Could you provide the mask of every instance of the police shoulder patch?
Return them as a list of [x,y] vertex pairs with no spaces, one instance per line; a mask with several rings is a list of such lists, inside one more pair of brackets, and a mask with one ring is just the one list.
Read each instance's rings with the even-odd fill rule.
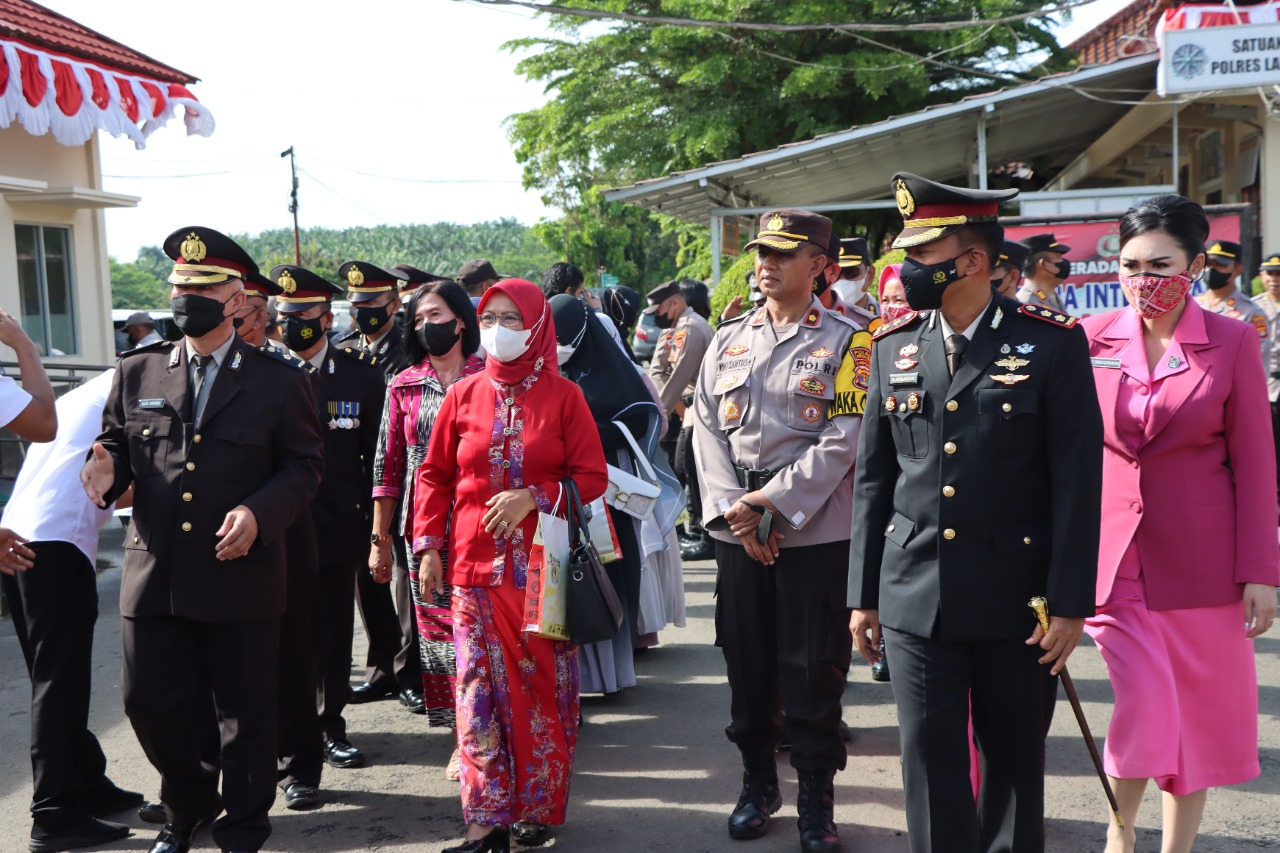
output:
[[908,311],[908,312],[892,322],[882,325],[876,330],[872,336],[872,340],[877,340],[892,332],[905,327],[909,325],[917,319],[922,316],[920,312],[914,311]]
[[1056,326],[1069,329],[1078,324],[1079,318],[1037,305],[1025,304],[1019,308],[1019,313]]
[[831,419],[845,415],[860,415],[864,413],[870,377],[872,334],[859,330],[852,337],[835,377],[834,397],[828,408],[827,417]]
[[287,365],[295,369],[310,373],[314,373],[317,369],[307,361],[299,358],[290,353],[265,343],[264,346],[251,349],[269,358]]

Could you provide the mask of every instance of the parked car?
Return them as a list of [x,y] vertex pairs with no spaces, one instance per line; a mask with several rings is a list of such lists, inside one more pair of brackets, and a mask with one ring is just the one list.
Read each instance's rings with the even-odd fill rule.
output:
[[632,349],[637,361],[646,362],[652,358],[658,339],[662,331],[656,324],[656,315],[651,313],[642,313],[636,327],[632,343]]
[[350,302],[345,300],[337,300],[332,303],[331,308],[333,316],[333,322],[328,334],[331,340],[345,334],[355,328],[354,318]]
[[[156,323],[156,330],[164,340],[176,341],[181,338],[182,334],[172,320],[172,312],[168,310],[151,309],[144,309]],[[124,329],[124,325],[127,319],[139,309],[112,309],[111,315],[117,355],[131,347]]]

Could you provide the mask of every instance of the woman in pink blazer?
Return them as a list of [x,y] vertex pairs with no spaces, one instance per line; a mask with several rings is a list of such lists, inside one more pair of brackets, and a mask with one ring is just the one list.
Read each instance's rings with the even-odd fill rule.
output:
[[1208,224],[1200,205],[1180,196],[1161,196],[1130,208],[1120,223],[1120,282],[1132,307],[1085,319],[1104,424],[1102,528],[1097,585],[1097,615],[1085,624],[1103,655],[1117,699],[1105,746],[1105,765],[1116,791],[1126,830],[1111,822],[1106,853],[1134,850],[1134,825],[1148,778],[1164,792],[1164,853],[1192,850],[1209,787],[1245,782],[1260,774],[1257,740],[1258,691],[1251,639],[1269,629],[1276,613],[1276,585],[1280,583],[1280,549],[1277,545],[1276,457],[1271,439],[1267,388],[1253,326],[1202,310],[1186,293],[1204,267]]

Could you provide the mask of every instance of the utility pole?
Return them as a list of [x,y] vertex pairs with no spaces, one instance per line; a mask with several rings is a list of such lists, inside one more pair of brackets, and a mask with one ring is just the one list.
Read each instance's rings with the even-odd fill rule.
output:
[[301,266],[300,251],[300,241],[298,221],[298,189],[299,185],[294,154],[294,149],[291,145],[286,151],[281,152],[280,157],[289,157],[291,165],[292,177],[292,185],[290,197],[289,210],[293,217],[293,230],[295,253],[295,265]]

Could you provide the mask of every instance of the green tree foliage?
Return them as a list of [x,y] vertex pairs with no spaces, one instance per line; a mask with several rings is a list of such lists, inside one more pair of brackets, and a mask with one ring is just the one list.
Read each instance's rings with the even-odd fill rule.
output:
[[[524,54],[517,68],[525,77],[543,83],[552,98],[542,107],[512,116],[507,122],[526,186],[539,190],[547,203],[567,212],[566,221],[548,225],[572,235],[561,242],[570,253],[589,250],[593,261],[633,262],[634,239],[650,245],[673,229],[662,217],[650,216],[639,238],[621,233],[639,228],[634,217],[594,201],[597,188],[626,184],[880,120],[1064,68],[1069,61],[1042,18],[945,31],[899,31],[867,35],[840,31],[766,32],[596,21],[566,16],[550,16],[554,37],[513,40],[506,47]],[[991,19],[1041,9],[1039,0],[793,0],[784,3],[755,0],[577,0],[576,6],[648,15],[774,23]],[[705,226],[678,236],[678,250],[710,267]],[[572,236],[584,220],[591,220],[579,247]],[[600,242],[620,236],[622,247]],[[613,260],[620,247],[625,259]]]
[[161,277],[148,267],[138,262],[122,263],[113,258],[109,258],[109,269],[113,308],[139,310],[168,308],[170,288],[165,279],[173,265],[170,261],[164,273],[165,277]]
[[[717,322],[724,309],[733,298],[740,295],[746,300],[749,294],[749,287],[746,276],[754,270],[755,253],[749,251],[740,257],[732,265],[722,271],[721,281],[712,293],[711,306],[713,321]],[[744,301],[744,305],[750,305]]]

